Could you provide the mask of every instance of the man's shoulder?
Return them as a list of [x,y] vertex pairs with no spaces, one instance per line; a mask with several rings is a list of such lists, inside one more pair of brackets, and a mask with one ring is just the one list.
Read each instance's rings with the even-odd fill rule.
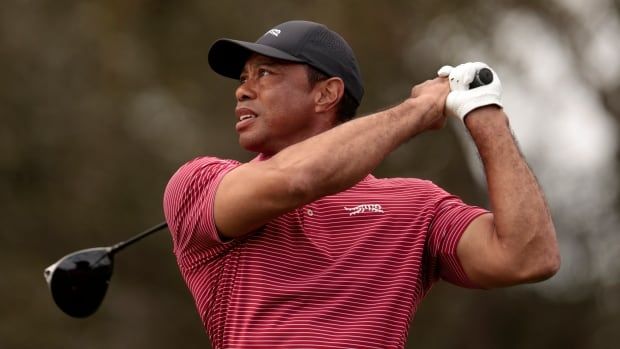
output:
[[213,156],[200,156],[186,162],[182,167],[191,166],[197,166],[220,165],[238,165],[242,163],[238,161],[230,159],[221,158]]
[[426,199],[437,198],[446,194],[444,190],[431,181],[426,179],[397,177],[387,178],[379,178],[369,175],[354,186],[334,196],[338,198],[354,197],[394,199],[395,200]]
[[359,196],[367,196],[369,195],[381,197],[387,199],[411,201],[412,200],[420,200],[426,202],[435,202],[444,198],[452,195],[431,180],[411,177],[402,177],[380,178],[371,177],[364,180],[353,188],[351,194]]
[[179,186],[184,186],[190,183],[205,182],[210,182],[238,166],[241,164],[239,161],[209,156],[200,156],[186,162],[178,168],[169,180],[168,187]]
[[366,189],[370,188],[381,189],[385,189],[387,190],[400,188],[419,189],[425,189],[423,188],[431,189],[438,188],[438,186],[429,180],[417,178],[395,177],[381,178],[377,178],[369,174],[360,184],[360,189]]
[[167,183],[164,193],[164,205],[167,213],[167,217],[172,217],[175,212],[188,202],[193,202],[203,200],[209,197],[200,194],[207,192],[213,192],[219,182],[224,175],[239,165],[239,161],[218,158],[209,156],[201,156],[193,159],[185,163],[176,170]]

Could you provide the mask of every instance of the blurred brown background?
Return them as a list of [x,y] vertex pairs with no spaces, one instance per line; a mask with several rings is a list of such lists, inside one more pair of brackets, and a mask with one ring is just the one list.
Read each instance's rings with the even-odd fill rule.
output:
[[[209,348],[208,341],[190,296],[176,268],[168,233],[160,233],[117,255],[115,273],[103,305],[93,317],[80,320],[68,317],[55,307],[42,276],[43,269],[66,253],[83,248],[113,244],[163,220],[161,197],[168,178],[185,161],[203,154],[246,160],[252,156],[239,148],[234,130],[234,82],[213,74],[206,63],[208,48],[216,38],[227,37],[253,41],[273,25],[294,18],[321,22],[342,34],[356,51],[367,87],[361,113],[367,113],[403,100],[414,84],[433,77],[440,66],[481,59],[497,69],[505,88],[505,107],[523,149],[547,193],[561,241],[563,268],[555,278],[540,284],[493,291],[470,291],[439,283],[423,304],[410,330],[409,348],[612,348],[620,341],[620,251],[618,183],[618,122],[620,118],[620,4],[619,0],[489,1],[271,1],[57,0],[53,1],[3,0],[0,4],[0,190],[2,276],[0,280],[0,348]],[[414,176],[430,179],[471,203],[487,206],[484,184],[475,152],[462,125],[452,121],[445,130],[421,135],[400,148],[375,172],[379,176]]]

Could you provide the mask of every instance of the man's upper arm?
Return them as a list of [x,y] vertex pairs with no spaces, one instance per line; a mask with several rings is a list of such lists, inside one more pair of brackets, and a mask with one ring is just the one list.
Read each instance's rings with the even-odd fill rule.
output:
[[484,288],[490,288],[512,285],[510,274],[506,268],[506,256],[502,253],[503,249],[495,233],[494,218],[493,214],[486,214],[478,217],[471,222],[462,235],[457,248],[457,254],[464,270],[470,280],[474,283]]
[[306,199],[304,192],[295,182],[292,174],[280,168],[271,160],[257,161],[244,164],[227,173],[218,186],[214,202],[214,215],[216,224],[221,236],[228,238],[234,238],[244,235],[261,227],[271,220],[302,205]]
[[172,232],[176,248],[182,249],[192,241],[199,245],[209,245],[220,242],[224,238],[236,238],[259,228],[270,220],[293,209],[300,204],[299,197],[292,188],[290,176],[275,167],[268,160],[240,165],[239,162],[208,157],[193,160],[182,166],[169,181],[164,194],[164,213]]
[[463,267],[457,251],[460,240],[469,225],[480,216],[489,213],[486,209],[465,204],[461,199],[451,194],[431,183],[427,189],[429,197],[428,202],[432,204],[432,219],[429,226],[427,244],[428,263],[427,268],[428,272],[427,276],[429,284],[440,278],[460,286],[472,288],[481,287],[470,279]]

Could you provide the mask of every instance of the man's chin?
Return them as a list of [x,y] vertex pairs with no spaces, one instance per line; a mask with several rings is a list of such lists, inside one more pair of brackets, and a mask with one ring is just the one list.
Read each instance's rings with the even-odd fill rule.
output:
[[269,156],[276,154],[280,149],[273,149],[273,147],[270,147],[263,142],[250,142],[249,140],[241,138],[240,136],[239,141],[240,146],[247,151],[259,154],[263,154]]
[[256,140],[248,139],[246,137],[240,136],[239,139],[239,143],[242,148],[250,152],[258,153],[262,153],[264,150],[262,146],[261,147],[261,142],[257,142]]

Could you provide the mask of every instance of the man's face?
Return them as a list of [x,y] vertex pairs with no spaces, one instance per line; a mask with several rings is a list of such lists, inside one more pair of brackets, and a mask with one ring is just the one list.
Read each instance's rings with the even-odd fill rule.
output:
[[306,65],[292,63],[254,54],[248,59],[240,76],[240,84],[235,93],[237,101],[235,113],[237,117],[236,129],[239,135],[239,141],[242,147],[250,151],[273,155],[289,145],[299,142],[315,134],[315,128],[314,97],[316,92],[309,86]]

